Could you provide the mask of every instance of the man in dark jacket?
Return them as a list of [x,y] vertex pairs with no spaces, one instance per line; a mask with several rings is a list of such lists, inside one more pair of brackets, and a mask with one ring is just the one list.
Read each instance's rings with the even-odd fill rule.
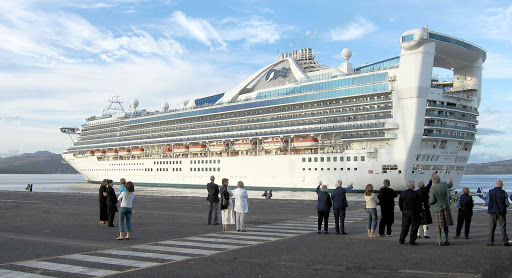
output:
[[410,228],[411,228],[409,245],[417,245],[416,241],[417,237],[417,232],[420,225],[421,201],[418,192],[414,191],[415,186],[414,181],[409,181],[407,185],[408,189],[401,192],[399,200],[399,207],[401,212],[402,218],[402,226],[399,240],[400,244],[403,244],[408,233]]
[[494,239],[494,235],[496,227],[498,221],[501,229],[502,238],[502,242],[504,246],[510,246],[506,232],[506,215],[507,207],[510,205],[507,194],[502,188],[503,186],[503,180],[497,180],[495,189],[489,190],[486,200],[486,204],[488,207],[488,213],[490,216],[490,225],[489,240],[487,245],[493,245]]
[[332,190],[331,196],[333,204],[333,211],[335,219],[336,233],[339,234],[341,229],[341,234],[347,234],[344,229],[344,222],[346,213],[346,209],[348,205],[346,198],[346,192],[351,191],[353,187],[351,183],[349,187],[345,188],[342,187],[342,181],[338,180],[336,183],[336,189]]
[[211,175],[210,180],[211,182],[207,184],[207,187],[208,195],[207,199],[209,203],[208,220],[208,225],[212,224],[212,213],[213,215],[213,225],[219,225],[218,218],[219,193],[219,187],[218,185],[214,183],[215,177]]
[[107,205],[108,221],[108,226],[110,227],[114,227],[113,221],[114,222],[115,213],[117,210],[117,202],[118,202],[116,194],[114,189],[113,188],[113,181],[111,180],[107,180],[107,186],[108,184],[106,191],[107,195],[106,200]]
[[378,197],[379,201],[379,205],[381,206],[381,219],[379,225],[379,235],[383,236],[385,228],[387,228],[387,236],[392,236],[391,226],[394,222],[394,209],[395,203],[393,199],[397,197],[397,193],[394,190],[390,188],[390,181],[386,178],[383,183],[383,187],[381,187]]
[[462,194],[457,201],[458,213],[456,232],[455,238],[460,238],[462,227],[465,222],[465,238],[468,239],[469,235],[471,221],[473,213],[473,206],[474,208],[473,198],[469,194],[469,188],[464,186],[462,190]]
[[321,181],[318,186],[316,191],[318,195],[317,209],[318,215],[318,234],[319,232],[320,234],[321,230],[322,221],[324,221],[324,233],[327,234],[328,232],[328,219],[330,210],[332,206],[332,202],[330,197],[327,191],[327,185],[323,185]]

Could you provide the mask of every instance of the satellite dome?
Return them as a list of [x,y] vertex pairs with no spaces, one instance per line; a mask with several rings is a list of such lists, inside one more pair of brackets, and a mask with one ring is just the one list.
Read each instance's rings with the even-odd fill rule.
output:
[[163,111],[167,111],[169,108],[169,104],[165,102],[161,104],[161,108]]
[[341,53],[342,57],[346,60],[349,60],[350,59],[352,55],[352,51],[348,48],[344,48],[346,49],[343,49]]
[[138,107],[139,103],[139,101],[137,99],[133,99],[131,102],[131,106],[134,110],[135,109]]

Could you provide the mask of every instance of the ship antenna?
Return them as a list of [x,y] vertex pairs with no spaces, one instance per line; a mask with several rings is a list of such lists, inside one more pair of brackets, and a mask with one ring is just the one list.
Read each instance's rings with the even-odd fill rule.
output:
[[105,108],[103,112],[103,115],[107,114],[111,110],[124,112],[125,111],[122,104],[123,102],[122,97],[120,96],[113,96],[108,98],[109,103],[108,107]]

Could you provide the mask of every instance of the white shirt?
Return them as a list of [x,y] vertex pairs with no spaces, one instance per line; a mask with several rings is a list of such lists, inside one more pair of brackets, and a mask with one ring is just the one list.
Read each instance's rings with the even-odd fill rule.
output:
[[132,208],[132,202],[134,198],[135,194],[134,192],[128,193],[130,192],[125,191],[121,193],[118,198],[118,201],[121,201],[121,207],[130,208]]
[[233,196],[235,200],[234,211],[237,212],[247,213],[248,211],[248,195],[247,190],[246,190],[242,188],[236,188],[233,192]]
[[376,208],[376,207],[379,203],[379,201],[376,195],[377,194],[372,193],[371,196],[366,196],[365,194],[366,208]]

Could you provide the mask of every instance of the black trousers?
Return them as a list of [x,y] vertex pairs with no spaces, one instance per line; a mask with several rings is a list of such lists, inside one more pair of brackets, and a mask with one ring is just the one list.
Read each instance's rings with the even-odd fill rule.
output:
[[318,231],[322,230],[321,229],[322,223],[322,219],[324,222],[324,231],[328,231],[328,222],[329,212],[324,212],[318,211]]
[[388,207],[382,208],[381,206],[381,218],[379,224],[379,233],[377,234],[384,235],[385,229],[387,235],[391,235],[392,231],[391,232],[391,227],[394,222],[394,207]]
[[335,228],[337,233],[340,233],[340,230],[343,234],[345,232],[344,228],[344,224],[346,213],[346,208],[341,208],[337,209],[333,209],[334,216],[335,220]]
[[108,226],[115,226],[113,225],[115,214],[115,213],[117,209],[116,205],[107,205],[108,221]]
[[416,242],[417,237],[417,233],[421,223],[421,219],[419,214],[414,212],[415,211],[404,210],[402,214],[402,224],[400,236],[400,242],[405,242],[405,237],[406,239],[408,232],[409,234],[409,229],[411,229],[410,234],[410,238],[409,242],[412,243]]
[[465,215],[462,213],[458,213],[457,223],[456,230],[456,236],[460,236],[462,228],[465,222],[465,237],[467,237],[469,236],[471,220],[472,219],[472,215]]
[[106,202],[101,202],[100,200],[100,221],[108,221],[108,213],[107,206]]

